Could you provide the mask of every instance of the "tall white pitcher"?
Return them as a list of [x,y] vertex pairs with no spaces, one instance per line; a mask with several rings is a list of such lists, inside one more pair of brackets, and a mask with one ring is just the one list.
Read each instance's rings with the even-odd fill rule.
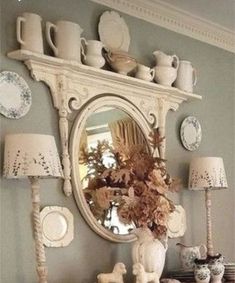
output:
[[174,84],[176,85],[174,86],[184,91],[192,93],[193,91],[193,86],[195,86],[197,81],[197,77],[195,69],[192,67],[191,62],[183,60],[181,61],[180,61],[176,80]]
[[[56,57],[57,57],[68,60],[74,60],[80,62],[81,62],[80,47],[81,49],[80,36],[83,30],[81,28],[77,23],[75,23],[68,21],[64,21],[60,20],[62,21],[58,21],[54,24],[49,22],[46,23],[46,38],[48,43],[52,49]],[[54,30],[54,38],[55,44],[52,40],[51,35],[51,31]]]
[[24,49],[29,50],[34,52],[43,53],[43,46],[42,31],[42,27],[41,25],[42,19],[39,15],[32,13],[23,13],[23,15],[18,17],[17,19],[16,32],[17,36],[17,40],[21,45],[21,49]]

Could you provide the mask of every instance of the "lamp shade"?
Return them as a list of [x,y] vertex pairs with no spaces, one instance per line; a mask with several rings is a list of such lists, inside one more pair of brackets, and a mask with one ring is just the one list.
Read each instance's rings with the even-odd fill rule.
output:
[[6,135],[5,139],[4,162],[3,175],[8,178],[21,178],[30,176],[45,177],[62,177],[63,175],[59,157],[57,150],[55,141],[54,137],[49,135],[31,134],[12,134],[10,135]]
[[227,188],[227,183],[226,176],[224,168],[223,159],[218,157],[199,157],[192,159],[192,160],[190,164],[189,177],[189,189],[194,190],[202,190],[208,188],[218,189]]

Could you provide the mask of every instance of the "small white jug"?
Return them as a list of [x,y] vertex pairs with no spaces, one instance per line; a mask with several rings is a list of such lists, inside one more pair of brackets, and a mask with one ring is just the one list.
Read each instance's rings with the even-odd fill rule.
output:
[[21,45],[21,49],[24,49],[43,54],[43,46],[42,31],[42,27],[41,25],[42,19],[39,15],[32,13],[23,13],[23,15],[18,17],[17,19],[16,30],[17,40]]
[[189,270],[193,269],[195,265],[194,261],[196,258],[199,259],[206,257],[207,249],[207,247],[203,244],[202,244],[198,246],[186,246],[180,243],[175,244],[180,247],[180,258],[182,266],[184,270]]
[[82,52],[84,63],[89,66],[95,67],[96,68],[100,68],[104,66],[105,62],[105,60],[102,55],[102,50],[104,46],[102,42],[97,40],[86,40],[85,38],[81,38],[81,43],[84,42],[85,48],[85,55],[82,46]]
[[174,84],[175,86],[176,87],[184,91],[192,93],[193,91],[193,86],[195,86],[197,82],[197,79],[196,70],[192,67],[191,62],[183,60],[181,61],[180,61],[176,80]]
[[155,71],[153,67],[152,70],[150,67],[140,64],[138,64],[137,67],[137,71],[135,75],[135,77],[146,81],[152,81],[155,75]]
[[[48,43],[54,52],[55,56],[63,59],[76,61],[80,63],[81,62],[80,47],[81,49],[80,42],[80,36],[83,30],[81,28],[77,23],[75,23],[68,21],[64,21],[60,20],[62,21],[57,21],[55,25],[49,22],[46,23],[46,38]],[[51,32],[53,28],[55,35],[55,45],[53,42],[51,38]]]

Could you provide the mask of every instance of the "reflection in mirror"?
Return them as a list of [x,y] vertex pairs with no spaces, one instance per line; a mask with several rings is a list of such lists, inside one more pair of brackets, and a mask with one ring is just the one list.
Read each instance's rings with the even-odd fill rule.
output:
[[[123,159],[125,159],[125,154],[120,155],[120,147],[122,147],[122,153],[126,151],[126,155],[129,155],[128,149],[138,147],[147,152],[149,151],[145,137],[140,128],[134,120],[122,110],[111,107],[104,107],[94,112],[87,120],[81,138],[79,148],[79,171],[81,183],[85,199],[92,213],[96,219],[102,226],[116,234],[122,235],[129,234],[130,230],[134,228],[134,223],[128,224],[124,224],[119,220],[118,211],[121,201],[123,195],[127,195],[128,189],[128,180],[130,172],[120,170]],[[117,174],[114,176],[110,177],[110,174]]]

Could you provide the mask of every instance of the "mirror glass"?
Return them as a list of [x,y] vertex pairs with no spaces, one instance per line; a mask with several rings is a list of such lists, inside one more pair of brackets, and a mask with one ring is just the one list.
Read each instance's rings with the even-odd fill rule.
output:
[[79,177],[84,197],[89,208],[98,223],[113,233],[120,235],[126,235],[134,228],[134,224],[124,224],[119,220],[118,209],[122,196],[127,194],[128,183],[123,182],[122,176],[116,176],[116,183],[108,180],[108,175],[112,169],[118,168],[118,163],[117,156],[121,145],[127,148],[133,148],[136,146],[143,146],[144,150],[149,151],[145,136],[136,122],[126,113],[120,109],[112,107],[102,107],[94,112],[87,118],[80,140],[78,157],[79,161]]

